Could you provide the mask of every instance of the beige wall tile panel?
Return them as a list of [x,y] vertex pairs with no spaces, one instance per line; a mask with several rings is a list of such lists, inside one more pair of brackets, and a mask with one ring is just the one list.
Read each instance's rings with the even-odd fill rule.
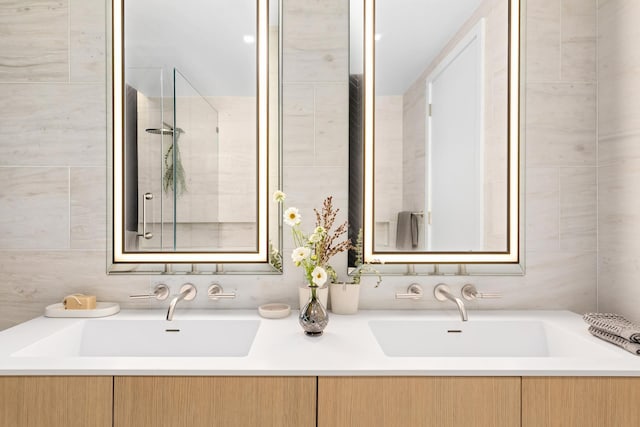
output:
[[596,166],[596,85],[591,83],[532,83],[527,86],[526,115],[526,153],[528,166]]
[[78,292],[96,295],[98,301],[119,302],[122,307],[145,307],[166,308],[166,303],[147,300],[129,300],[129,294],[150,292],[152,288],[149,277],[139,276],[106,276],[106,255],[104,251],[81,250],[73,251],[60,251],[2,250],[0,254],[0,269],[2,276],[0,283],[0,330],[43,314],[46,306],[61,301],[67,295]]
[[[403,158],[402,109],[403,103],[402,96],[377,96],[376,100],[375,113],[375,185],[374,200],[375,222],[380,223],[391,224],[390,234],[391,238],[391,246],[395,248],[396,229],[395,225],[398,212],[403,208],[403,173],[402,166]],[[420,187],[424,189],[424,184]],[[424,210],[423,206],[420,210]]]
[[4,0],[0,5],[0,82],[69,82],[69,72],[68,0]]
[[557,168],[527,168],[526,175],[526,247],[527,251],[546,251],[559,249],[559,226],[560,222],[559,201],[559,174]]
[[479,289],[495,290],[503,294],[503,301],[491,300],[483,300],[474,302],[471,306],[480,309],[510,308],[517,309],[564,309],[580,313],[596,310],[596,265],[597,255],[595,251],[591,252],[549,251],[545,252],[526,252],[526,276],[520,278],[506,277],[479,277],[474,281]]
[[562,0],[562,81],[596,81],[596,0]]
[[570,251],[597,251],[597,179],[596,168],[587,167],[585,168],[560,168],[559,173],[560,217],[560,249]]
[[[621,243],[620,245],[601,244],[598,260],[598,273],[599,277],[598,310],[602,312],[618,313],[635,322],[640,324],[640,313],[638,309],[638,301],[640,301],[640,288],[637,284],[638,276],[640,269],[640,260],[637,255],[638,250],[631,250],[625,245]],[[637,233],[631,233],[634,237],[638,238]]]
[[640,2],[632,0],[618,0],[606,1],[600,0],[598,10],[598,73],[599,85],[598,96],[599,106],[598,129],[600,137],[621,136],[640,133],[640,85],[637,78],[640,73],[640,50],[637,46],[640,42],[640,25],[638,25],[638,16],[640,16]]
[[290,58],[286,63],[283,70],[283,82],[346,82],[348,70],[348,12],[349,2],[342,1],[296,0],[298,1],[284,1],[283,46],[283,52],[286,58]]
[[402,210],[422,210],[426,205],[424,187],[426,178],[425,174],[426,168],[426,119],[426,86],[423,81],[418,81],[408,89],[403,96],[402,115],[402,166],[401,164],[403,186],[402,191]]
[[315,130],[314,157],[316,166],[341,166],[347,169],[349,160],[348,153],[348,131],[349,89],[346,83],[341,84],[321,85],[315,85]]
[[598,137],[598,166],[609,166],[621,163],[627,160],[636,160],[640,159],[640,128],[636,133],[632,133],[625,135],[602,137]]
[[598,0],[597,17],[598,21],[598,131],[599,135],[598,202],[598,281],[599,285],[598,310],[619,313],[634,321],[639,322],[638,305],[640,298],[640,289],[637,285],[638,272],[640,268],[640,233],[638,226],[640,219],[640,192],[638,184],[640,177],[640,83],[638,76],[640,72],[640,27],[637,20],[640,15],[640,3],[632,0]]
[[69,247],[69,172],[67,168],[26,168],[22,167],[12,168],[2,167],[0,171],[0,180],[3,184],[0,190],[0,249],[63,249]]
[[305,166],[310,167],[314,165],[315,157],[315,91],[313,85],[289,85],[285,84],[283,88],[283,103],[282,107],[283,117],[283,160],[285,168]]
[[599,217],[599,245],[603,256],[607,256],[607,251],[614,250],[618,253],[625,252],[635,252],[640,251],[640,229],[637,224],[640,220],[640,167],[640,160],[635,159],[616,164],[599,168],[599,197],[598,201]]
[[526,58],[527,82],[556,81],[561,79],[561,22],[562,0],[528,0],[526,4],[526,29],[527,47]]
[[105,93],[102,85],[22,84],[0,84],[0,129],[2,129],[2,142],[0,146],[0,165],[47,166],[105,166]]
[[69,0],[70,26],[69,32],[70,40],[70,82],[97,82],[104,83],[105,57],[105,23],[106,15],[105,0]]
[[97,167],[93,168],[70,168],[70,217],[71,249],[104,249],[106,245],[106,212],[107,208],[106,201],[106,168]]

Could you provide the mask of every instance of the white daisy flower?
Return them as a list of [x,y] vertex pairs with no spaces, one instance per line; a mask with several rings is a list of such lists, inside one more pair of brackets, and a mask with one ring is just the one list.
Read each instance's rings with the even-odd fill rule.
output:
[[284,216],[284,220],[286,224],[293,227],[294,226],[300,224],[301,220],[301,216],[298,209],[294,207],[290,207],[285,211]]
[[321,286],[326,282],[327,278],[327,273],[322,267],[318,266],[313,270],[312,275],[312,280],[315,285],[320,286]]
[[309,242],[314,244],[319,242],[322,240],[322,236],[319,234],[314,233],[310,236],[309,237]]
[[310,257],[311,251],[309,248],[305,247],[299,247],[295,249],[294,249],[291,256],[293,262],[298,263]]
[[279,190],[276,190],[273,195],[273,199],[274,201],[279,203],[283,202],[286,198],[286,194],[283,192]]

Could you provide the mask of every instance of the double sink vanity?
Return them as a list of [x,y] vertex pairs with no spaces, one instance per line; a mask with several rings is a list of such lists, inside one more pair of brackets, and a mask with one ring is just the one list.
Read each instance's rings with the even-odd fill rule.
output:
[[[348,204],[349,238],[362,243],[359,253],[349,253],[349,270],[359,278],[363,264],[382,276],[406,274],[408,283],[420,276],[524,275],[524,120],[523,41],[524,0],[442,2],[435,14],[427,2],[416,2],[410,14],[397,15],[397,1],[349,1],[349,14],[303,9],[324,2],[235,1],[218,8],[215,2],[158,2],[148,9],[142,1],[107,1],[108,236],[107,273],[175,275],[230,274],[276,275],[293,266],[285,249],[282,212],[270,205],[274,190],[290,190],[305,219],[314,217],[305,195],[327,191]],[[640,358],[591,336],[579,315],[566,311],[466,311],[461,300],[442,290],[434,295],[457,305],[459,310],[362,310],[354,316],[333,315],[322,337],[304,336],[295,313],[281,320],[262,319],[254,310],[185,310],[178,301],[195,296],[185,287],[164,310],[126,310],[107,318],[37,318],[0,332],[0,426],[104,427],[211,426],[527,426],[640,426]],[[307,113],[326,96],[305,78],[283,88],[283,78],[300,68],[325,83],[324,71],[345,77],[329,85],[345,91],[307,124]],[[315,172],[305,163],[327,165],[330,157],[347,159],[349,182],[317,187],[335,168]],[[330,40],[350,33],[351,44],[343,49],[316,49],[315,19],[333,20],[321,24],[331,30]],[[305,158],[284,183],[283,146],[286,142]],[[317,128],[323,130],[303,138],[288,129]],[[311,93],[310,108],[293,89]],[[286,37],[307,41],[307,48],[294,47]],[[224,291],[209,289],[209,297],[223,298]],[[418,50],[431,53],[415,62]],[[411,287],[403,297],[416,298]],[[307,150],[319,157],[306,160]],[[441,35],[423,32],[441,28]]]
[[[5,420],[49,420],[38,425],[85,425],[90,418],[95,426],[233,425],[318,426],[459,425],[492,426],[581,425],[572,423],[548,424],[549,420],[601,419],[603,413],[610,417],[597,426],[624,426],[624,420],[640,416],[636,403],[640,396],[639,359],[590,335],[580,316],[566,311],[470,311],[466,323],[454,311],[364,311],[352,316],[333,315],[322,337],[307,337],[302,333],[295,314],[279,320],[263,319],[253,310],[177,310],[172,321],[165,320],[165,310],[125,310],[113,316],[99,319],[37,318],[0,333],[0,415],[0,425],[18,425]],[[14,413],[16,398],[29,401],[28,414]],[[51,421],[70,410],[78,421]]]
[[363,311],[353,316],[332,315],[330,323],[322,337],[308,337],[303,334],[295,313],[284,319],[262,319],[255,311],[237,310],[186,310],[176,312],[174,320],[165,321],[165,312],[154,310],[124,310],[114,316],[99,319],[37,318],[0,333],[0,375],[38,374],[45,375],[85,374],[112,375],[381,375],[587,375],[640,376],[640,362],[637,357],[591,336],[579,315],[563,311],[471,311],[467,322],[460,321],[458,312],[405,310],[399,311]]

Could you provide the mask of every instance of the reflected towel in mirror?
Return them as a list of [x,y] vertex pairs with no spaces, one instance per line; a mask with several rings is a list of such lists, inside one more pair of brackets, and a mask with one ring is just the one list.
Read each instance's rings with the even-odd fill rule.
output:
[[409,211],[399,211],[397,218],[396,245],[397,250],[409,250],[416,249],[418,246],[419,233],[418,216]]

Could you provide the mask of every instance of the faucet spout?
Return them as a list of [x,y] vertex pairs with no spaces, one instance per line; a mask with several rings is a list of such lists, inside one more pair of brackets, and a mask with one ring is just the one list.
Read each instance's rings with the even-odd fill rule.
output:
[[171,301],[167,312],[166,319],[168,321],[173,321],[174,312],[178,302],[184,300],[188,301],[194,299],[197,292],[195,286],[189,283],[182,286],[179,294],[174,297]]
[[434,295],[437,300],[442,301],[449,300],[455,303],[459,311],[460,315],[462,321],[468,321],[468,317],[465,305],[461,299],[453,295],[450,291],[447,285],[441,283],[436,286],[434,290]]

